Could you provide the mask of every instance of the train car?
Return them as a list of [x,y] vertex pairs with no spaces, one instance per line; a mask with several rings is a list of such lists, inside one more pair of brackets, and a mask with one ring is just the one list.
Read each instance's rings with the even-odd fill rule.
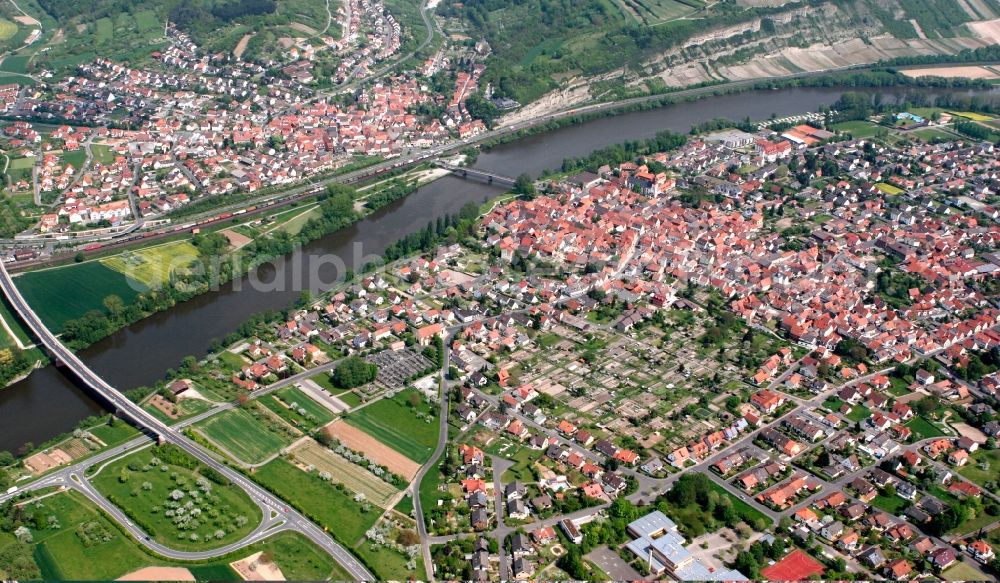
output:
[[103,245],[100,243],[92,243],[87,245],[86,245],[82,248],[84,252],[85,251],[94,251],[100,249]]

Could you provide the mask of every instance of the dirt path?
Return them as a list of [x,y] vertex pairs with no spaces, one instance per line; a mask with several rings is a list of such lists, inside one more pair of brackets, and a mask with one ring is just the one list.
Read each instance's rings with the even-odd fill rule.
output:
[[233,55],[238,59],[241,59],[244,53],[251,38],[254,36],[252,32],[243,36],[238,43],[233,51]]

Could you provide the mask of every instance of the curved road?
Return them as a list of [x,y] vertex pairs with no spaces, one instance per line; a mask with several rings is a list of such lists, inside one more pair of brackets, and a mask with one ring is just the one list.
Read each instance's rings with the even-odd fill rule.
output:
[[[5,267],[0,263],[0,287],[15,310],[56,359],[72,370],[85,383],[137,426],[156,435],[159,440],[174,444],[202,463],[223,475],[231,482],[245,491],[262,510],[265,525],[270,520],[282,519],[286,527],[300,532],[336,559],[355,580],[373,580],[374,576],[349,552],[325,532],[275,496],[232,468],[220,462],[200,446],[181,433],[177,427],[168,426],[127,398],[90,369],[74,354],[65,347],[45,326],[24,299],[13,283]],[[170,558],[186,559],[182,552],[164,548],[162,554]],[[76,487],[83,482],[71,484]]]

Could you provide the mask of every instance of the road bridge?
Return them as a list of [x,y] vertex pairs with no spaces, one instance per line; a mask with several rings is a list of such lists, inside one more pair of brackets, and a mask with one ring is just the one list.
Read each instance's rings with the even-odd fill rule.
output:
[[[283,529],[274,528],[270,531],[291,530],[299,532],[311,540],[340,563],[353,579],[371,581],[374,577],[357,558],[333,539],[330,535],[275,496],[242,474],[218,460],[176,428],[167,425],[132,401],[94,372],[72,352],[49,330],[20,293],[4,265],[0,262],[0,288],[16,312],[55,360],[72,372],[91,390],[115,408],[119,415],[162,442],[174,444],[202,463],[223,475],[231,482],[244,490],[262,510],[265,522],[272,524],[283,520]],[[259,540],[252,535],[238,544],[243,547]],[[183,553],[176,552],[176,558],[183,558]],[[157,549],[162,553],[168,549]],[[163,554],[171,556],[172,551]]]
[[457,166],[441,161],[437,161],[437,166],[447,170],[458,176],[469,179],[472,179],[491,184],[509,188],[513,187],[515,183],[515,179],[504,175],[474,168]]

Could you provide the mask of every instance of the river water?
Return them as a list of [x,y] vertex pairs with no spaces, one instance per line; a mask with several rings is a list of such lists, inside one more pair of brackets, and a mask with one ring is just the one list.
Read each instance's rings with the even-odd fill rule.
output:
[[[264,283],[285,282],[266,291],[244,280],[230,284],[130,326],[82,352],[81,357],[96,372],[122,390],[154,383],[186,355],[203,356],[212,341],[228,335],[252,314],[267,309],[285,309],[299,298],[306,272],[298,267],[318,257],[339,257],[346,266],[357,267],[359,258],[382,253],[389,244],[425,227],[430,220],[457,211],[468,201],[480,203],[501,193],[499,188],[448,176],[430,184],[352,225],[305,246],[287,257],[257,269],[256,279]],[[717,117],[762,119],[804,113],[835,102],[844,90],[840,88],[813,88],[754,92],[719,97],[600,119],[540,134],[494,148],[479,155],[476,167],[511,176],[558,168],[566,157],[583,156],[599,148],[624,141],[650,137],[661,130],[688,132],[692,125]],[[32,373],[28,378],[0,392],[0,450],[15,451],[27,442],[39,443],[71,429],[83,418],[104,410],[71,376],[52,366]],[[331,281],[337,267],[328,265],[319,271],[322,281]]]

